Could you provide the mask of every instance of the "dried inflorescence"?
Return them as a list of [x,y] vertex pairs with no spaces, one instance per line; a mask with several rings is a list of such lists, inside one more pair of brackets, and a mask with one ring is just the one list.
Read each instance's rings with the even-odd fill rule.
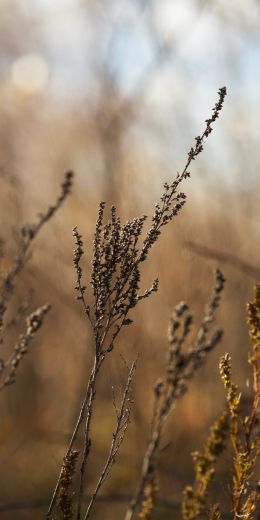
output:
[[[147,298],[158,289],[158,280],[154,281],[151,287],[142,294],[139,293],[141,276],[140,271],[140,256],[137,244],[142,232],[144,222],[146,217],[142,217],[121,225],[120,219],[116,214],[116,208],[111,207],[111,219],[107,224],[103,224],[105,204],[101,202],[93,243],[93,256],[91,282],[94,300],[93,319],[97,354],[102,354],[113,349],[115,340],[122,327],[130,324],[132,320],[127,317],[131,309],[135,307],[140,300]],[[110,334],[108,344],[104,345],[109,332]]]
[[114,206],[111,207],[110,219],[104,224],[105,202],[100,202],[93,243],[93,255],[91,279],[91,286],[94,302],[92,314],[85,297],[86,286],[82,284],[82,269],[80,265],[81,258],[84,253],[82,238],[76,226],[73,230],[76,246],[74,253],[74,263],[77,274],[77,298],[82,300],[85,312],[89,317],[94,330],[96,353],[102,361],[105,354],[113,350],[115,341],[122,327],[131,323],[132,319],[128,317],[130,311],[137,305],[140,300],[147,298],[158,289],[158,279],[154,280],[150,288],[140,294],[141,266],[146,259],[152,247],[160,236],[162,227],[169,223],[179,212],[185,203],[186,195],[182,192],[178,192],[179,185],[189,176],[188,168],[191,162],[203,149],[202,143],[209,135],[212,130],[212,124],[217,118],[222,107],[226,93],[226,87],[219,89],[219,101],[214,105],[212,117],[206,120],[206,128],[201,136],[196,138],[196,146],[189,151],[186,164],[181,174],[178,173],[176,178],[171,184],[165,183],[164,190],[159,203],[155,204],[155,209],[150,228],[140,245],[144,224],[148,216],[144,215],[122,224]]
[[17,371],[22,360],[25,355],[27,354],[30,342],[34,337],[38,330],[42,327],[44,320],[45,316],[50,310],[51,306],[46,304],[35,311],[28,316],[26,320],[26,330],[24,334],[21,334],[19,340],[15,345],[9,358],[5,363],[2,359],[0,362],[0,380],[7,371],[7,374],[2,384],[0,384],[0,391],[6,387],[16,382]]
[[171,318],[168,331],[169,347],[167,358],[167,362],[168,384],[172,386],[171,393],[171,399],[181,396],[186,390],[188,380],[193,376],[195,372],[203,363],[207,354],[211,351],[222,338],[222,329],[215,329],[209,338],[208,336],[210,327],[214,319],[215,312],[219,305],[220,295],[224,287],[225,279],[218,269],[215,274],[216,282],[211,299],[205,310],[204,316],[197,334],[192,346],[185,352],[182,348],[190,332],[193,318],[189,311],[188,306],[184,303],[179,304],[175,309]]
[[233,449],[232,501],[234,520],[242,518],[249,520],[252,518],[260,501],[260,492],[254,485],[254,474],[260,451],[260,441],[259,434],[256,427],[259,420],[260,386],[260,286],[256,286],[255,291],[255,300],[247,305],[248,315],[249,332],[252,343],[252,350],[249,355],[248,361],[252,368],[253,390],[253,395],[250,410],[248,415],[244,416],[240,408],[241,394],[238,389],[238,386],[232,382],[231,367],[231,358],[229,354],[225,354],[220,361],[220,374],[227,392],[226,400],[230,419],[230,438]]
[[206,128],[202,136],[198,136],[195,138],[196,144],[195,148],[192,147],[189,153],[189,157],[192,161],[193,160],[195,159],[197,155],[203,151],[203,146],[204,138],[208,137],[212,131],[212,123],[214,123],[219,116],[220,112],[222,109],[225,98],[227,91],[226,92],[226,87],[221,87],[218,92],[219,96],[219,100],[218,101],[215,105],[213,109],[213,113],[211,117],[205,121],[207,124]]
[[[147,449],[143,461],[142,471],[140,481],[135,495],[130,504],[124,520],[131,520],[143,501],[144,493],[149,477],[150,473],[155,471],[158,453],[163,427],[177,401],[187,390],[188,381],[192,378],[196,371],[203,363],[207,355],[216,345],[220,340],[222,336],[222,332],[219,328],[210,335],[210,326],[214,319],[215,312],[219,304],[220,299],[220,295],[224,287],[225,280],[221,272],[217,269],[216,274],[216,282],[211,299],[205,310],[205,314],[197,335],[191,347],[184,351],[183,348],[188,338],[190,332],[193,319],[189,311],[188,305],[183,302],[176,307],[171,318],[168,332],[169,346],[167,354],[167,358],[166,369],[164,378],[158,380],[154,388],[154,399],[152,424]],[[208,454],[211,449],[213,457],[213,433],[208,448]],[[215,430],[214,435],[215,449],[217,445],[217,435]]]
[[59,512],[61,516],[58,517],[64,520],[71,520],[73,517],[73,497],[71,487],[72,482],[75,471],[76,464],[79,452],[75,450],[73,450],[64,458],[62,467],[59,491],[57,503]]
[[[221,357],[219,367],[221,378],[227,393],[226,398],[228,413],[224,413],[213,427],[203,455],[197,451],[193,455],[195,466],[196,477],[194,485],[185,487],[182,508],[182,515],[184,520],[192,520],[199,517],[207,512],[206,492],[209,484],[215,472],[215,468],[211,465],[223,450],[226,443],[226,437],[230,438],[233,451],[232,466],[232,479],[231,492],[233,516],[234,520],[242,518],[249,520],[253,518],[260,500],[259,490],[254,484],[254,478],[256,466],[260,451],[259,434],[257,430],[260,396],[260,286],[256,286],[255,291],[255,300],[247,305],[248,315],[249,332],[252,343],[252,350],[249,354],[248,360],[253,372],[253,395],[249,414],[244,417],[240,405],[242,395],[232,378],[231,356],[227,353]],[[220,520],[222,516],[218,505],[211,505],[209,518],[213,520]]]
[[247,311],[248,319],[247,319],[249,326],[249,332],[253,346],[253,350],[258,350],[259,355],[260,341],[260,285],[255,286],[255,297],[253,302],[247,304]]
[[77,292],[77,300],[81,300],[83,303],[85,312],[89,318],[90,316],[90,307],[86,303],[84,295],[86,289],[86,285],[82,285],[82,269],[80,264],[81,258],[84,254],[82,237],[78,232],[77,225],[73,229],[73,235],[75,239],[76,245],[74,252],[73,261],[77,276],[75,289]]
[[144,242],[142,254],[142,258],[145,259],[148,252],[151,247],[157,240],[163,226],[167,224],[179,213],[186,201],[186,197],[185,193],[177,191],[180,185],[186,178],[190,177],[190,173],[188,169],[191,163],[203,150],[203,144],[212,131],[212,125],[219,116],[219,114],[222,109],[225,97],[227,92],[225,87],[223,87],[218,90],[219,99],[213,108],[213,115],[208,119],[206,119],[206,127],[203,133],[195,138],[195,147],[193,147],[189,150],[186,164],[181,174],[178,173],[175,179],[171,184],[165,183],[164,186],[164,191],[161,197],[160,202],[155,205],[155,211],[152,220],[152,225]]
[[211,508],[209,518],[209,520],[221,520],[221,515],[219,507],[217,504],[214,504]]
[[[156,291],[159,281],[155,280],[150,288],[142,294],[139,294],[140,271],[139,267],[137,242],[140,237],[145,217],[128,222],[122,225],[114,207],[111,208],[111,219],[107,224],[103,224],[105,203],[100,203],[93,244],[93,254],[91,282],[94,303],[92,313],[89,306],[86,302],[85,295],[86,286],[82,284],[82,269],[80,265],[81,258],[84,253],[82,238],[78,231],[77,227],[72,228],[76,243],[76,247],[74,251],[74,263],[77,274],[77,284],[75,288],[77,292],[77,298],[83,302],[84,308],[92,324],[96,345],[96,353],[102,358],[106,351],[111,352],[114,346],[114,341],[122,327],[130,324],[132,320],[126,318],[130,310],[134,308],[140,300],[148,297],[151,293]],[[110,332],[110,337],[106,346],[105,342]]]
[[158,484],[156,476],[155,468],[150,471],[147,479],[146,484],[144,488],[143,497],[140,507],[140,511],[138,516],[140,520],[150,520],[154,509],[156,497],[158,490]]
[[[223,413],[214,423],[212,427],[203,453],[196,451],[192,455],[195,465],[195,483],[191,486],[186,486],[183,493],[182,510],[182,516],[183,520],[193,520],[199,517],[203,514],[207,515],[207,493],[209,484],[211,483],[215,473],[215,464],[217,460],[222,453],[226,446],[226,441],[229,429],[228,426],[227,414]],[[212,506],[210,509],[213,516],[217,514],[216,506]]]
[[[241,394],[238,390],[238,386],[232,382],[231,377],[231,356],[227,353],[221,357],[219,367],[221,378],[225,387],[227,390],[227,401],[231,417],[235,419],[234,424],[235,425],[238,417],[239,411],[239,406],[241,398]],[[234,436],[236,433],[234,430]],[[235,428],[236,431],[236,425]]]

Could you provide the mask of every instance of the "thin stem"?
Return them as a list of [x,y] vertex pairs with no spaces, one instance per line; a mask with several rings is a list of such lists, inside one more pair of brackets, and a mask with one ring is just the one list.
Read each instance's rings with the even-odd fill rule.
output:
[[[89,397],[89,392],[90,380],[89,380],[84,400],[83,400],[78,418],[67,450],[65,457],[70,453],[72,449],[78,433],[79,429],[84,418],[85,411]],[[62,467],[55,487],[49,507],[46,517],[46,520],[50,519],[50,516],[52,512],[54,506],[58,491],[61,477],[62,473]]]
[[134,516],[137,507],[139,506],[143,493],[150,471],[152,468],[152,462],[155,454],[156,454],[160,439],[161,431],[161,427],[156,431],[154,431],[153,435],[150,441],[146,452],[143,461],[141,476],[139,483],[134,496],[131,501],[128,508],[125,516],[125,520],[132,520]]
[[95,390],[97,375],[102,362],[102,357],[100,363],[97,356],[95,356],[94,364],[89,382],[89,386],[87,406],[86,405],[87,413],[85,428],[85,436],[84,449],[80,471],[80,480],[78,498],[77,519],[80,520],[81,516],[82,496],[83,496],[84,480],[87,459],[90,451],[91,441],[89,436],[90,432],[90,427],[95,396]]
[[[134,372],[136,368],[136,361],[134,361],[131,366],[129,373],[127,382],[122,399],[120,408],[118,412],[116,410],[117,418],[117,423],[115,431],[114,430],[112,441],[107,459],[103,469],[101,473],[97,484],[94,492],[92,496],[84,518],[84,520],[87,520],[90,516],[91,511],[100,489],[104,482],[111,468],[115,461],[115,457],[122,442],[124,434],[128,425],[130,417],[130,405],[128,410],[126,410],[126,405],[128,398]],[[123,433],[120,439],[119,435],[123,428]]]

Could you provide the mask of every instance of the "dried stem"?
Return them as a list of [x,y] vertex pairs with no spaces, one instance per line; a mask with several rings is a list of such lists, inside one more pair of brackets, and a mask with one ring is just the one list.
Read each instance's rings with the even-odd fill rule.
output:
[[80,469],[80,481],[78,499],[77,515],[77,519],[81,519],[81,514],[82,500],[84,485],[84,478],[86,465],[91,446],[90,431],[90,424],[92,416],[94,400],[95,396],[95,389],[97,376],[100,366],[96,357],[89,383],[88,395],[89,395],[86,405],[87,414],[86,417],[85,427],[84,436],[85,434],[84,448],[81,466]]
[[122,443],[130,420],[131,407],[132,401],[130,397],[133,377],[136,367],[137,361],[135,360],[132,364],[130,368],[127,381],[119,410],[117,412],[117,422],[115,430],[112,436],[112,441],[106,462],[100,476],[94,492],[92,496],[84,518],[86,520],[90,517],[91,510],[99,492],[112,467],[115,462],[117,454]]

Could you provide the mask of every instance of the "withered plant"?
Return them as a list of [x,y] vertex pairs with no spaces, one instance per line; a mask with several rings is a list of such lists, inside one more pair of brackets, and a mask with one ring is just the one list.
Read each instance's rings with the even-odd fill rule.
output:
[[217,504],[208,492],[208,488],[216,472],[215,463],[225,448],[231,459],[230,464],[231,468],[229,497],[231,502],[230,507],[233,520],[238,520],[242,518],[248,520],[255,518],[260,499],[259,483],[256,479],[256,470],[260,452],[259,420],[260,386],[260,285],[255,287],[255,300],[247,305],[247,315],[252,346],[248,356],[248,361],[252,369],[252,376],[251,393],[249,401],[248,413],[244,414],[241,409],[241,402],[242,394],[231,378],[231,356],[227,353],[221,357],[219,366],[221,378],[226,390],[226,399],[227,409],[213,425],[210,435],[203,453],[197,451],[192,455],[195,463],[195,481],[193,485],[185,487],[182,506],[182,514],[183,520],[193,520],[203,516],[212,519],[220,520],[224,514],[222,504]]
[[220,271],[216,271],[216,283],[212,297],[207,307],[195,340],[187,347],[192,324],[193,318],[186,303],[182,302],[174,309],[169,325],[168,338],[169,344],[164,378],[158,380],[154,387],[153,415],[147,448],[144,456],[139,484],[126,513],[125,520],[132,520],[137,513],[139,518],[149,520],[155,506],[155,498],[158,480],[156,468],[163,428],[178,399],[187,391],[188,382],[194,375],[197,369],[204,363],[207,356],[222,338],[222,329],[217,329],[210,334],[210,328],[214,318],[215,312],[219,304],[220,295],[224,287],[225,279]]
[[219,509],[217,504],[212,505],[209,509],[207,502],[207,495],[209,486],[215,475],[215,466],[218,459],[226,447],[226,443],[228,434],[228,421],[227,414],[224,412],[213,424],[203,452],[196,451],[192,453],[195,469],[195,480],[193,485],[186,486],[183,492],[182,511],[183,520],[193,520],[202,516],[213,518],[215,518],[216,513],[220,515]]
[[8,334],[11,328],[15,327],[22,319],[25,319],[26,328],[24,333],[22,333],[14,346],[10,348],[10,353],[6,359],[0,358],[0,391],[4,389],[11,384],[15,383],[18,369],[22,360],[29,349],[31,341],[36,333],[41,327],[46,314],[50,309],[50,305],[46,304],[36,309],[26,317],[26,314],[30,305],[30,298],[25,298],[19,306],[13,316],[7,322],[5,319],[9,304],[15,290],[17,281],[28,259],[31,245],[44,225],[54,216],[70,193],[72,185],[73,173],[68,171],[61,186],[61,192],[55,203],[47,208],[46,212],[38,215],[38,222],[24,225],[21,229],[18,243],[16,256],[13,263],[0,282],[0,347],[7,342]]
[[234,520],[240,519],[241,517],[247,520],[251,520],[260,501],[260,496],[259,483],[254,482],[256,465],[260,454],[259,416],[260,394],[260,285],[255,287],[255,296],[254,301],[248,304],[247,311],[250,338],[251,336],[252,347],[248,357],[248,362],[252,369],[252,399],[248,415],[244,415],[240,409],[240,405],[242,393],[239,390],[237,385],[231,380],[231,358],[229,354],[225,354],[220,361],[220,374],[227,392],[226,398],[230,425],[230,438],[233,451],[232,486],[232,508]]
[[[226,93],[226,88],[222,87],[218,92],[219,98],[213,109],[211,117],[206,120],[206,126],[203,133],[195,138],[195,146],[190,149],[182,173],[178,173],[174,181],[164,184],[164,189],[160,201],[156,204],[150,227],[147,232],[143,233],[144,224],[147,219],[146,214],[122,224],[114,205],[111,209],[109,221],[104,223],[105,202],[100,203],[93,244],[92,270],[89,284],[85,285],[83,281],[83,273],[81,262],[84,252],[83,241],[77,227],[72,230],[75,239],[74,262],[76,273],[76,286],[77,298],[82,304],[84,312],[91,326],[95,346],[93,356],[93,364],[77,420],[64,460],[68,458],[75,446],[75,443],[82,426],[84,431],[84,442],[79,457],[79,483],[76,490],[76,509],[75,518],[79,520],[88,518],[94,501],[103,483],[102,478],[93,494],[89,507],[83,512],[82,507],[89,453],[91,449],[91,425],[96,394],[97,379],[106,360],[115,347],[119,334],[125,326],[129,326],[132,322],[132,312],[139,302],[151,296],[158,288],[158,279],[155,279],[147,290],[140,292],[141,274],[141,268],[148,257],[152,247],[158,240],[164,226],[170,223],[178,214],[186,202],[186,195],[182,191],[178,191],[184,180],[190,176],[189,169],[192,162],[203,150],[204,142],[212,132],[212,125],[217,119],[222,108]],[[51,518],[55,505],[57,510],[57,500],[61,483],[62,473],[61,469],[46,518]],[[124,427],[126,430],[129,419],[128,405],[123,404]],[[198,351],[202,346],[201,357],[205,345],[204,338],[198,337]],[[108,465],[106,475],[115,460],[115,453]],[[193,371],[194,359],[192,355],[192,360],[189,369]],[[120,414],[116,418],[117,424],[120,420]],[[131,369],[128,379],[132,380]]]

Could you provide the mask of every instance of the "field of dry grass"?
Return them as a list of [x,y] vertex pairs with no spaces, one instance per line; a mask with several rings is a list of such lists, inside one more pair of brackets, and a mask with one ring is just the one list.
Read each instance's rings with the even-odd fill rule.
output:
[[[254,116],[260,110],[248,94],[248,115],[238,92],[231,88],[211,136],[194,144],[194,135],[202,135],[218,86],[205,89],[204,97],[190,87],[181,93],[176,86],[177,103],[165,106],[162,95],[157,106],[153,105],[153,81],[172,62],[164,47],[134,92],[127,95],[122,91],[106,63],[96,65],[95,80],[99,87],[84,96],[67,92],[64,97],[48,92],[29,93],[10,83],[4,66],[0,76],[2,100],[0,125],[0,513],[3,520],[45,518],[54,489],[84,397],[95,357],[111,345],[113,330],[107,332],[107,343],[101,345],[101,332],[107,329],[103,318],[109,316],[112,292],[102,310],[96,311],[102,282],[106,291],[109,287],[97,277],[90,286],[93,240],[100,201],[107,201],[104,220],[111,219],[110,206],[115,204],[122,223],[147,214],[142,234],[150,239],[149,256],[140,263],[140,280],[133,278],[133,297],[126,300],[132,325],[120,327],[115,349],[108,353],[92,389],[96,399],[91,403],[90,433],[83,433],[89,407],[72,449],[80,451],[73,481],[73,515],[61,507],[61,482],[58,490],[58,510],[48,518],[83,519],[92,493],[103,469],[118,418],[117,414],[126,388],[131,403],[131,413],[125,405],[123,423],[127,427],[116,460],[94,504],[92,519],[123,519],[142,472],[142,463],[153,428],[150,420],[156,407],[154,426],[161,431],[152,467],[144,479],[142,492],[137,496],[141,510],[136,517],[154,520],[180,518],[183,489],[194,482],[194,450],[203,451],[211,426],[224,410],[236,405],[228,398],[219,372],[219,360],[227,351],[232,356],[232,377],[243,393],[239,407],[239,418],[248,415],[252,422],[252,433],[258,436],[254,413],[259,400],[259,373],[251,383],[252,367],[259,367],[259,302],[251,309],[251,338],[258,360],[247,365],[248,352],[252,346],[248,334],[246,303],[254,300],[254,288],[260,280],[259,253],[259,144],[255,135]],[[224,331],[211,352],[206,340],[201,344],[206,360],[197,370],[191,369],[188,391],[180,399],[172,391],[182,393],[178,386],[180,375],[170,385],[164,364],[169,368],[167,325],[177,304],[187,302],[194,319],[185,348],[196,345],[196,336],[214,287],[214,270],[219,269],[227,280],[216,313],[214,305],[214,325],[205,338],[210,342],[213,327]],[[230,487],[237,454],[234,452],[234,411],[230,412],[230,447],[220,453],[216,467],[217,476],[209,489],[208,504],[219,504],[224,518],[258,518],[252,504],[259,500],[257,465],[243,496],[250,499],[244,509]],[[187,161],[187,151],[202,144],[205,150],[191,158],[191,177],[184,179],[178,189],[188,195],[185,206],[176,209],[182,198],[175,201],[175,209],[161,235],[154,240],[149,231],[166,182],[171,185]],[[1,44],[11,63],[40,33],[37,24],[30,22],[27,37],[19,29],[13,41],[11,35],[17,22],[10,22],[13,11],[25,28],[26,14],[14,3],[1,7]],[[82,268],[87,300],[92,291],[95,294],[90,303],[93,323],[99,320],[100,328],[91,327],[81,301],[76,300],[76,268]],[[169,390],[167,418],[163,427],[157,422],[161,403],[154,404],[154,384],[162,377],[165,386]],[[240,19],[215,12],[214,16],[223,16],[220,22],[240,31],[241,39],[257,28],[244,18],[244,27]],[[216,510],[183,513],[183,518],[220,518]],[[91,437],[91,450],[85,454],[87,470],[82,480],[82,496],[79,498],[81,460],[86,446]],[[136,295],[151,287],[154,279],[159,278],[159,287],[136,305]],[[95,1],[85,10],[103,34]],[[247,439],[247,456],[253,458],[254,444],[248,433],[239,430],[238,435]],[[118,265],[110,277],[114,283],[122,266],[123,250],[118,255]],[[63,172],[74,170],[74,177],[62,189]],[[176,338],[172,342],[175,375],[179,352]],[[75,255],[81,246],[73,230],[76,227],[83,240],[84,255]],[[4,386],[5,378],[13,367],[16,383]],[[43,316],[32,312],[49,303],[52,308]],[[42,221],[39,230],[28,226],[21,241],[21,227]],[[13,349],[23,341],[28,342],[28,354]],[[13,288],[6,277],[18,265]],[[137,359],[136,371],[126,387],[132,362]],[[226,77],[225,66],[219,68],[219,78]],[[54,202],[64,193],[53,216]],[[145,22],[150,23],[150,8],[145,11]],[[130,238],[140,233],[133,227],[130,229]],[[112,240],[107,256],[117,248]],[[76,517],[77,502],[83,503]],[[106,46],[113,48],[113,37]]]

